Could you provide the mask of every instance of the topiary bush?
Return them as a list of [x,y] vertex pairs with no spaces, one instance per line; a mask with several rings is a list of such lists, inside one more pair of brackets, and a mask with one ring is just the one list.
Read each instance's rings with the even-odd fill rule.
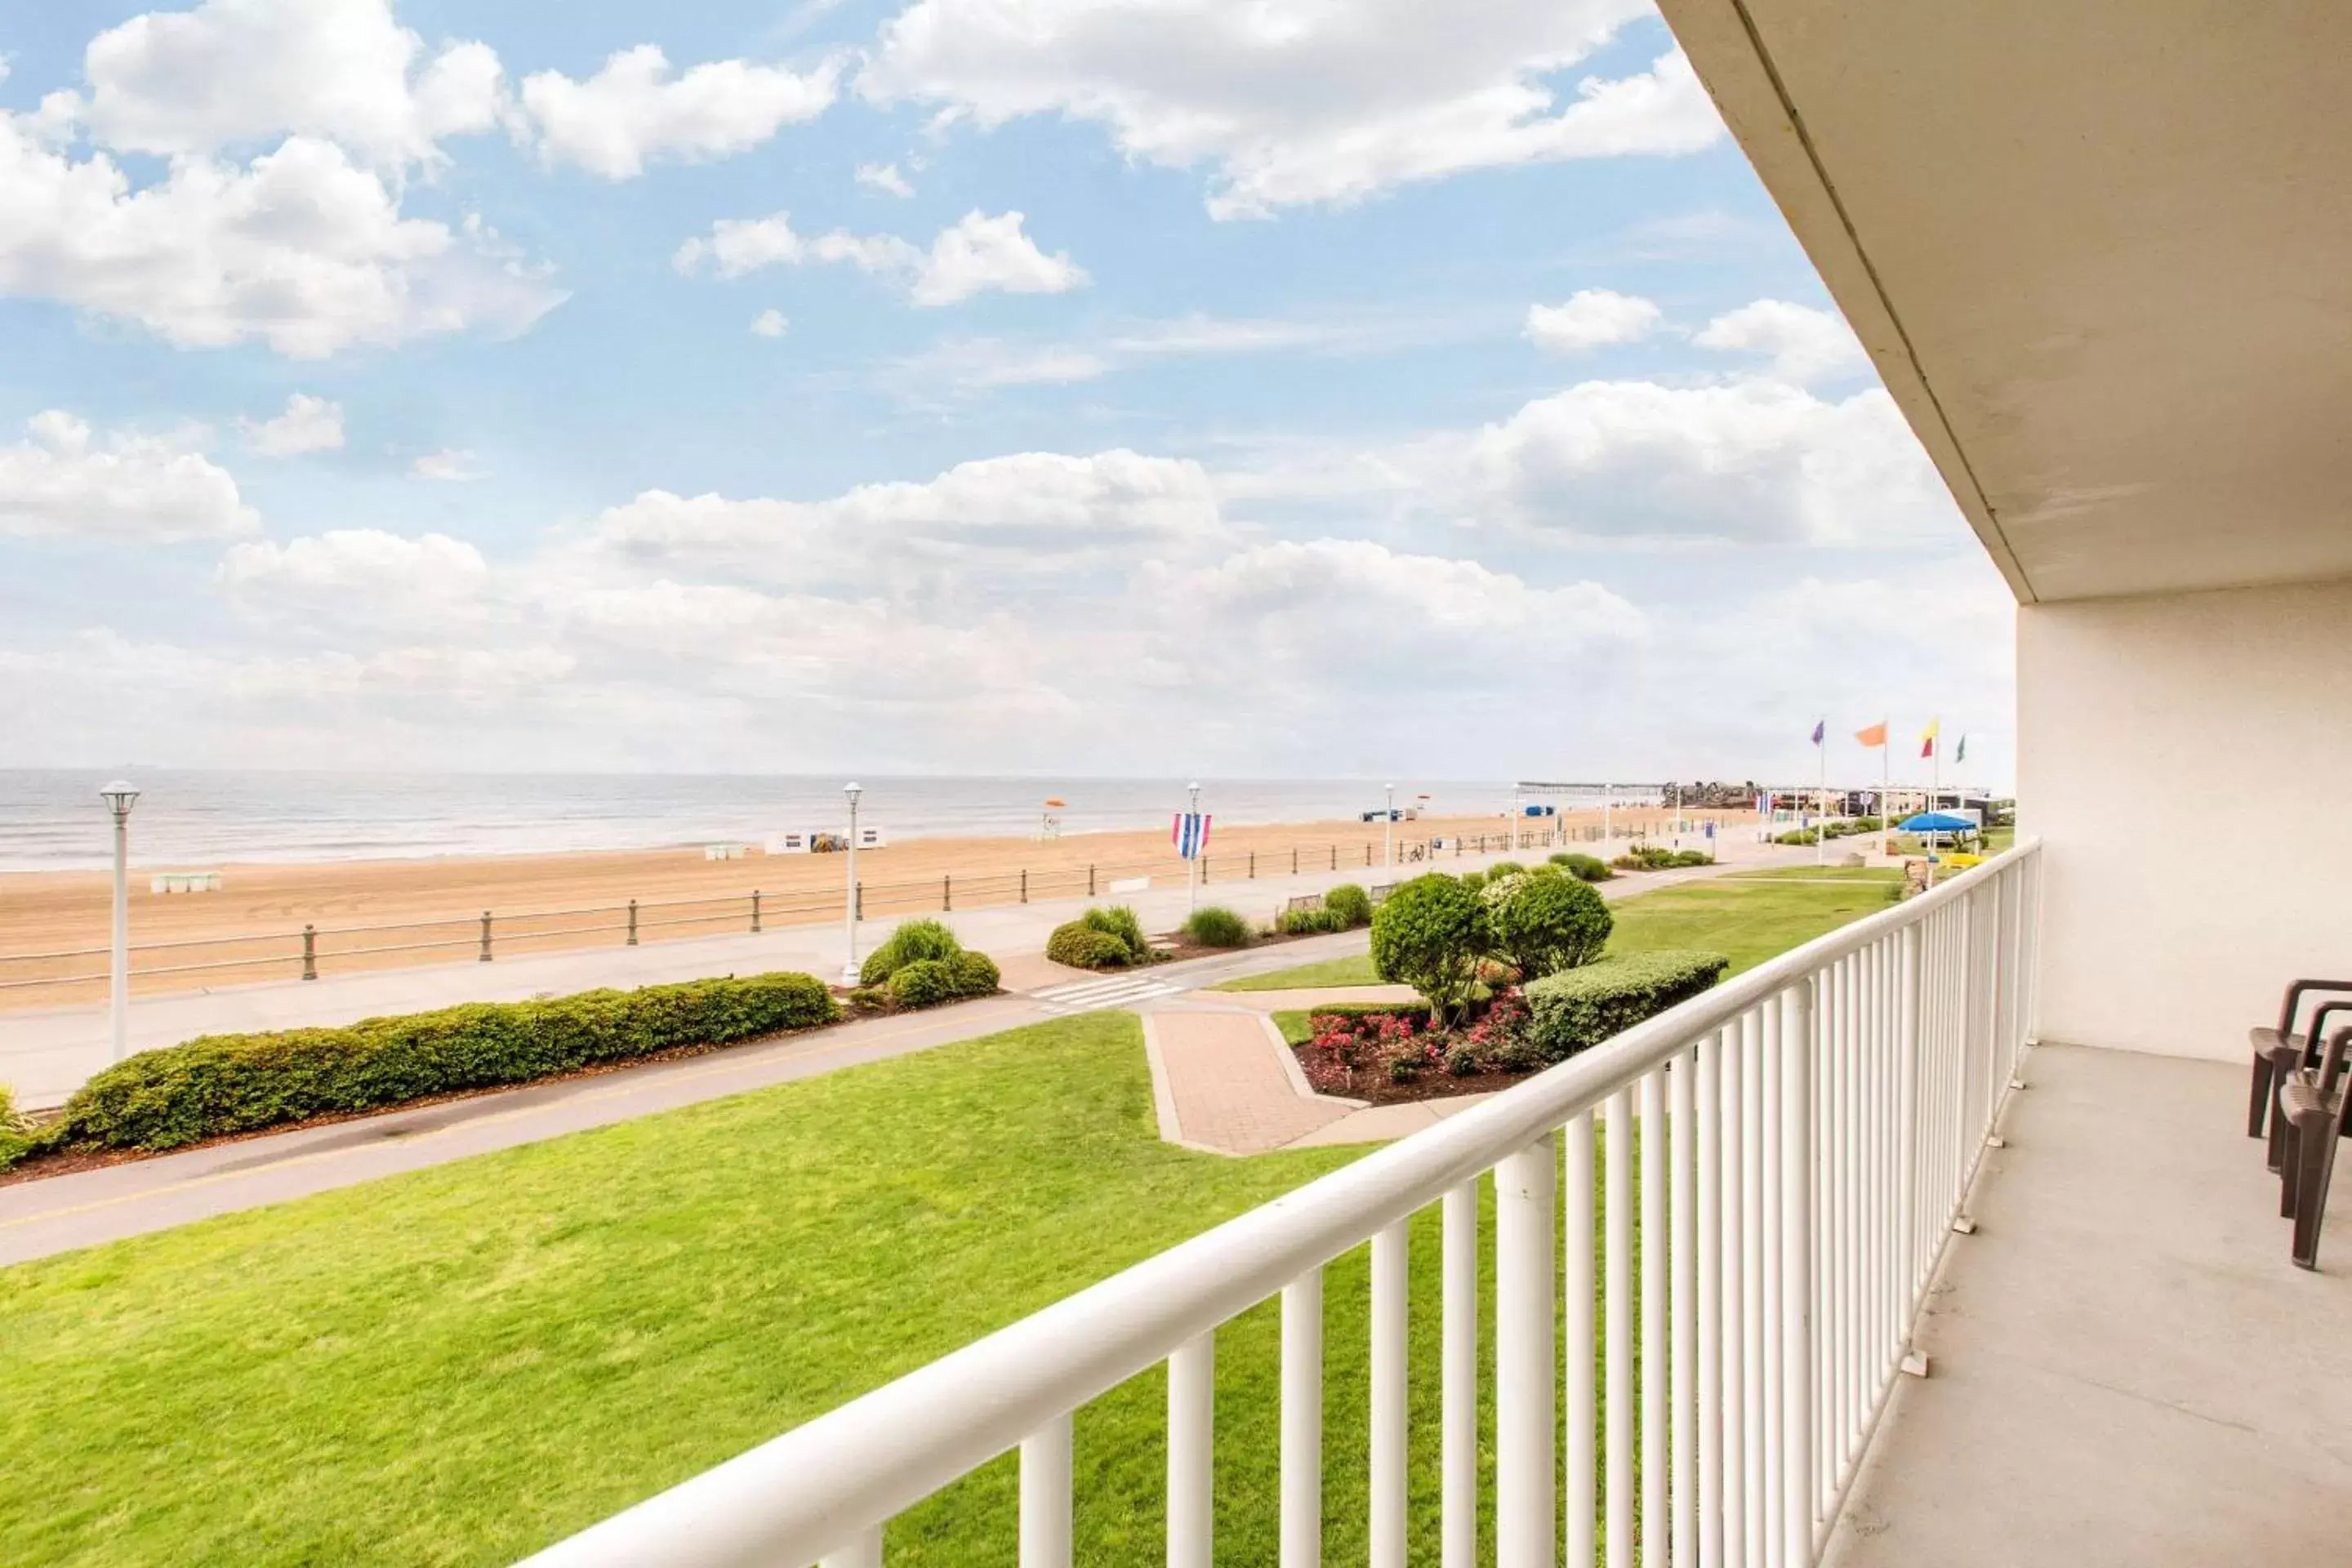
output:
[[1554,973],[1526,985],[1524,994],[1530,1012],[1524,1036],[1541,1064],[1548,1065],[1567,1059],[1715,985],[1730,963],[1723,954],[1682,951],[1666,951],[1611,958]]
[[207,1037],[133,1056],[97,1075],[77,1090],[45,1142],[157,1151],[327,1114],[372,1110],[434,1095],[523,1082],[684,1047],[721,1045],[836,1021],[840,1011],[824,984],[807,974],[779,973],[644,987],[635,991],[601,990],[542,1001],[468,1005],[414,1015],[370,1019],[347,1026]]
[[1599,893],[1588,884],[1567,876],[1528,874],[1489,886],[1486,901],[1489,952],[1517,970],[1523,979],[1530,980],[1588,963],[1600,956],[1613,928],[1613,917]]
[[940,921],[924,919],[905,921],[863,962],[859,976],[861,984],[871,986],[888,981],[903,965],[922,960],[948,961],[964,950],[951,931]]
[[1059,925],[1049,935],[1045,955],[1052,962],[1072,967],[1093,969],[1123,967],[1135,961],[1128,944],[1118,937],[1088,925],[1082,918]]
[[1130,962],[1139,963],[1149,962],[1153,954],[1135,910],[1129,906],[1111,906],[1087,910],[1079,919],[1091,929],[1116,938],[1127,947]]
[[1400,884],[1374,913],[1371,927],[1371,955],[1381,980],[1412,985],[1430,1004],[1432,1021],[1441,1025],[1457,1014],[1475,983],[1477,963],[1487,946],[1486,910],[1478,891],[1463,879],[1432,872]]
[[1338,917],[1340,929],[1349,929],[1368,925],[1372,918],[1372,906],[1366,889],[1355,884],[1343,882],[1324,893],[1324,910]]
[[1202,906],[1191,912],[1180,929],[1188,939],[1201,945],[1214,948],[1236,948],[1248,945],[1253,936],[1247,921],[1236,912],[1223,906]]
[[1581,881],[1592,883],[1612,879],[1615,874],[1601,858],[1589,854],[1565,851],[1550,856],[1550,863],[1557,865]]

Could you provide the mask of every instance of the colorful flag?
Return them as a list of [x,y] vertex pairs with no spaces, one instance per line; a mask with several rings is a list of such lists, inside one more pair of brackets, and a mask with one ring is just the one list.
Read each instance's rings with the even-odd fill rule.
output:
[[1211,816],[1207,814],[1187,812],[1175,814],[1171,836],[1181,858],[1189,860],[1199,858],[1204,849],[1210,835]]
[[1923,733],[1923,742],[1920,755],[1923,759],[1936,755],[1936,748],[1940,731],[1940,719],[1931,721]]
[[1968,737],[1964,732],[1958,741],[1954,755],[1955,763],[1965,761]]
[[1857,742],[1866,748],[1886,746],[1888,740],[1888,724],[1885,720],[1855,732],[1854,738]]
[[1822,744],[1825,737],[1825,721],[1819,721],[1816,724],[1811,735],[1811,743],[1819,746]]

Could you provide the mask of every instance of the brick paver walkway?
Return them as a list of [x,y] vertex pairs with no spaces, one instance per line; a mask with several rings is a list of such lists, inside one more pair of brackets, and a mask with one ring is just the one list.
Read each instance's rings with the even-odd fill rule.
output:
[[[1281,1049],[1264,1016],[1251,1011],[1168,1011],[1146,1015],[1147,1037],[1151,1043],[1164,1137],[1192,1146],[1234,1154],[1259,1153],[1286,1145],[1345,1116],[1353,1108],[1344,1102],[1304,1096],[1284,1068]],[[1175,1127],[1166,1125],[1172,1111]]]

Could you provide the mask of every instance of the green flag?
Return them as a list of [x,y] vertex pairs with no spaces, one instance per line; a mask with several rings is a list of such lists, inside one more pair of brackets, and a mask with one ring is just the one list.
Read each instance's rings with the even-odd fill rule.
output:
[[1965,761],[1968,737],[1964,732],[1958,742],[1954,756],[1955,763]]

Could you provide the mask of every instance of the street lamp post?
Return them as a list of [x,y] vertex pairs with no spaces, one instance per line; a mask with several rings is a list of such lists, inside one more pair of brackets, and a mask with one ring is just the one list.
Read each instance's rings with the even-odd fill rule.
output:
[[1384,785],[1386,806],[1383,816],[1383,862],[1385,867],[1392,871],[1394,865],[1392,830],[1394,816],[1393,796],[1395,787],[1392,783]]
[[113,875],[111,923],[110,994],[110,999],[111,1061],[121,1062],[126,1055],[129,965],[128,921],[127,825],[131,811],[141,793],[133,784],[119,779],[101,787],[99,793],[110,808],[113,823]]
[[[1195,841],[1193,854],[1188,865],[1188,910],[1197,910],[1197,901],[1201,850],[1205,846]],[[1191,813],[1196,819],[1199,812],[1199,801],[1202,785],[1196,780],[1188,785]]]
[[858,838],[857,816],[862,786],[853,781],[844,787],[848,807],[848,829],[845,921],[847,956],[841,982],[845,985],[856,986],[860,980],[856,931],[858,914],[858,887],[856,871]]

